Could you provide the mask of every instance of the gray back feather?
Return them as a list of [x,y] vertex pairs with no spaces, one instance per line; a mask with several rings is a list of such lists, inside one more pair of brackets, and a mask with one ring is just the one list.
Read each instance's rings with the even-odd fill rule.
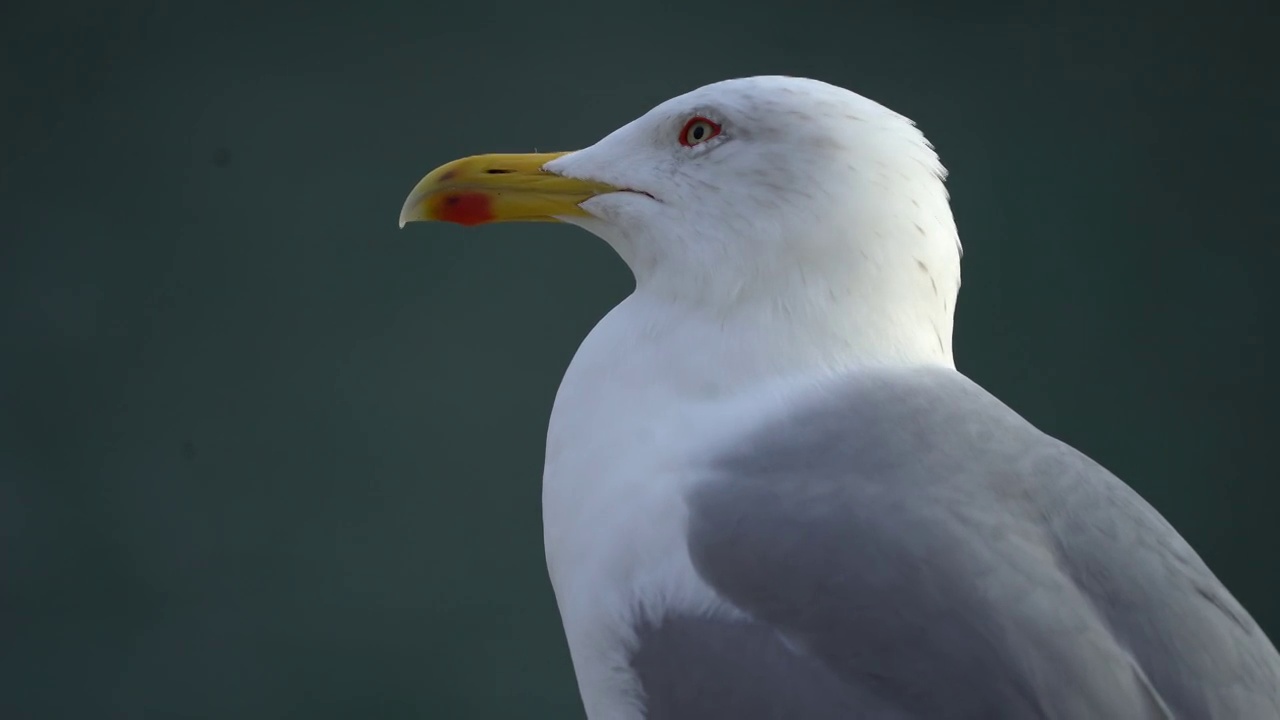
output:
[[[651,707],[674,707],[703,682],[748,696],[769,684],[752,676],[751,657],[762,657],[782,675],[827,687],[815,666],[840,679],[824,697],[832,713],[802,710],[737,714],[732,717],[1082,718],[1280,718],[1280,657],[1260,629],[1172,527],[1126,485],[1087,457],[1041,432],[959,373],[941,369],[884,371],[831,387],[826,398],[771,422],[720,458],[690,497],[689,550],[706,582],[754,619],[737,625],[712,618],[667,618],[672,627],[641,632],[636,668],[667,666],[679,671],[683,695],[671,694],[677,683],[659,673],[639,674]],[[693,662],[672,634],[678,626],[687,637],[719,638]],[[654,718],[718,717],[666,711]]]

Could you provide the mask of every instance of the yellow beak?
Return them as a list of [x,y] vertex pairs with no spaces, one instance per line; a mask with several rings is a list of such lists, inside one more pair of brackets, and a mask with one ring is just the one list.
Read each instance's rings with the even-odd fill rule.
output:
[[603,183],[561,176],[542,170],[545,164],[566,154],[562,153],[492,154],[467,157],[445,164],[426,175],[414,188],[403,205],[399,219],[400,228],[413,221],[446,221],[466,225],[510,221],[555,221],[558,216],[589,216],[578,204],[599,194],[614,192],[619,189]]

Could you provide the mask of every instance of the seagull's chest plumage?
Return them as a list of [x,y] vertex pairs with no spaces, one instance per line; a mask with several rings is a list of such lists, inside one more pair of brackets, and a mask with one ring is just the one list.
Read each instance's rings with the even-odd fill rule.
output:
[[797,357],[792,350],[810,345],[769,342],[769,353],[742,344],[744,334],[721,318],[674,314],[658,300],[636,293],[605,317],[583,343],[562,380],[549,425],[543,491],[544,538],[547,562],[583,698],[591,717],[615,717],[618,706],[634,697],[635,688],[628,655],[637,621],[657,621],[665,612],[735,614],[693,569],[687,546],[687,493],[706,476],[718,450],[768,416],[798,389],[789,370],[796,364],[807,366],[806,383],[823,374],[812,369],[822,361]]
[[584,341],[561,383],[549,425],[543,486],[544,539],[548,566],[587,712],[591,717],[615,717],[618,707],[631,707],[636,688],[626,655],[637,619],[670,607],[708,611],[717,604],[716,594],[694,572],[685,543],[685,492],[697,478],[696,449],[724,427],[716,422],[723,388],[712,375],[689,366],[687,358],[674,365],[663,353],[681,343],[686,329],[664,328],[661,341],[637,332],[635,320],[645,314],[644,301],[633,296],[609,314]]

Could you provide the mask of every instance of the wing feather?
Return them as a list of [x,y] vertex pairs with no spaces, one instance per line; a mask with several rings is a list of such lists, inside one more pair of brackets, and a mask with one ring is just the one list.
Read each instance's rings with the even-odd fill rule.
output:
[[[988,718],[1280,718],[1280,657],[1262,631],[1172,527],[1122,481],[1083,455],[1041,432],[959,373],[942,369],[880,372],[828,389],[821,399],[760,428],[753,437],[723,454],[690,496],[689,548],[696,567],[708,583],[752,619],[736,625],[711,618],[668,618],[687,637],[712,637],[695,662],[675,651],[661,627],[641,633],[637,667],[670,666],[686,691],[709,677],[720,693],[752,698],[777,687],[763,678],[833,677],[822,696],[835,717]],[[645,693],[669,710],[652,717],[682,718],[670,676],[640,672]],[[754,698],[756,713],[735,718],[799,717]]]

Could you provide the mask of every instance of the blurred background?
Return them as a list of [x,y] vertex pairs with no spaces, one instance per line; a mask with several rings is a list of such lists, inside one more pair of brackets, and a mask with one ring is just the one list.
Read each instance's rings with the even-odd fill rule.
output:
[[571,226],[395,226],[402,200],[425,171],[465,153],[583,147],[665,99],[720,78],[767,73],[807,75],[852,88],[917,120],[952,171],[950,189],[966,252],[956,340],[959,367],[1046,431],[1082,449],[1132,484],[1178,527],[1273,638],[1280,638],[1276,448],[1278,384],[1266,361],[1277,353],[1277,126],[1276,23],[1263,4],[1105,4],[1069,12],[1014,3],[857,2],[842,10],[796,2],[626,4],[330,2],[8,3],[0,13],[0,718],[289,718],[582,717],[542,553],[539,487],[546,422],[561,373],[592,324],[632,289],[628,271],[604,244]]

